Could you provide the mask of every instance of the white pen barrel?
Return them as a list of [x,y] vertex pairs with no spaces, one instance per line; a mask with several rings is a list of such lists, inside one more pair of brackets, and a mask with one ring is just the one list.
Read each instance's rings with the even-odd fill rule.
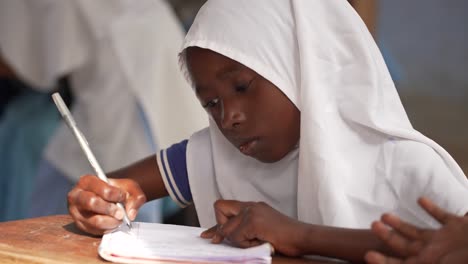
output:
[[62,99],[59,93],[53,93],[52,97],[55,103],[65,122],[69,127],[75,135],[78,141],[80,146],[84,152],[90,164],[100,179],[108,183],[109,182],[93,153],[90,148],[89,144],[84,136],[78,128],[68,108]]
[[[78,128],[68,108],[62,99],[59,93],[53,93],[52,97],[57,107],[65,122],[72,131],[72,132],[78,141],[81,148],[85,154],[91,166],[94,170],[98,178],[107,183],[109,183],[109,181],[90,148],[89,144],[84,136]],[[131,222],[128,216],[122,203],[117,203],[118,207],[124,210],[124,216],[123,220],[130,228],[132,227]]]

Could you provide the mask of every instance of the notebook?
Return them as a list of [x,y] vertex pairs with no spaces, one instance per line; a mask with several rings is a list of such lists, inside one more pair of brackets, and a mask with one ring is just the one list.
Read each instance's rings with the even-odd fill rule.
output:
[[126,225],[122,225],[117,229],[110,233],[104,235],[98,249],[99,255],[106,260],[119,263],[231,263],[271,263],[272,246],[268,243],[246,249],[236,248],[226,243],[216,244],[212,244],[209,239],[204,239],[200,237],[200,233],[206,229],[202,228],[185,226],[151,223],[134,222],[131,231]]

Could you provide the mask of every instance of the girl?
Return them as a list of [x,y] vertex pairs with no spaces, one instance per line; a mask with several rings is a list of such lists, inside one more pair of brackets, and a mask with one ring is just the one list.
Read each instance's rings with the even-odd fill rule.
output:
[[126,178],[113,181],[111,187],[92,176],[84,176],[68,196],[70,212],[81,229],[98,235],[119,225],[122,214],[113,203],[119,201],[125,203],[129,216],[134,218],[143,201],[169,195],[182,206],[194,201],[201,226],[212,227],[201,235],[217,244],[226,238],[236,246],[247,247],[266,241],[271,242],[278,252],[293,256],[315,254],[355,261],[363,261],[365,252],[371,249],[385,252],[389,251],[367,227],[385,211],[395,212],[409,222],[427,227],[437,225],[415,202],[418,196],[425,195],[436,201],[452,213],[461,214],[467,212],[468,183],[462,171],[444,149],[412,128],[377,47],[365,25],[349,4],[341,0],[314,1],[304,0],[277,1],[219,0],[207,2],[199,12],[185,40],[180,57],[181,68],[210,117],[210,126],[185,141],[131,166],[113,173],[109,177]]

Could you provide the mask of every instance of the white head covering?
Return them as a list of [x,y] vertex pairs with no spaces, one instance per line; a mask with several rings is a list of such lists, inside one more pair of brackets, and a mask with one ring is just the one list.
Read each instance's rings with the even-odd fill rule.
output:
[[[21,78],[36,87],[51,90],[59,76],[70,75],[74,103],[72,111],[78,125],[85,135],[102,166],[107,171],[114,170],[149,155],[155,151],[152,142],[161,149],[188,137],[195,131],[207,126],[207,118],[195,97],[187,92],[187,84],[178,69],[176,54],[183,40],[183,30],[167,2],[162,0],[118,0],[114,1],[98,0],[15,0],[11,1],[0,1],[0,48],[3,56]],[[65,175],[75,182],[83,173],[92,173],[90,166],[71,132],[63,122],[45,151],[46,158]],[[145,114],[152,135],[147,136],[141,113]]]
[[[227,141],[212,121],[209,131],[203,131],[193,136],[189,142],[188,157],[188,167],[191,189],[201,224],[208,227],[215,223],[212,207],[207,205],[220,198],[244,200],[265,201],[282,212],[306,222],[346,227],[366,227],[383,212],[391,209],[392,190],[376,191],[374,187],[377,176],[384,173],[386,168],[379,167],[384,163],[379,158],[385,143],[395,139],[421,142],[433,148],[443,160],[449,169],[460,185],[468,187],[466,179],[462,171],[448,153],[438,145],[412,128],[378,48],[363,22],[345,0],[284,0],[280,1],[218,0],[207,2],[199,12],[186,38],[183,48],[194,46],[210,49],[245,65],[273,83],[297,106],[301,113],[301,123],[299,155],[294,151],[281,161],[273,164],[264,164],[243,155]],[[375,213],[370,213],[357,207],[352,196],[369,205]],[[185,58],[182,52],[180,62],[183,70],[190,81],[185,64]],[[297,205],[297,211],[290,208]],[[285,201],[293,198],[293,203]]]

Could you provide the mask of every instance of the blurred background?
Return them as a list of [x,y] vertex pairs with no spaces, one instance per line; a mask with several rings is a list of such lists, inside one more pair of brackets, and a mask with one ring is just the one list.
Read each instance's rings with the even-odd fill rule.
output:
[[378,10],[378,38],[381,48],[387,49],[395,61],[399,69],[397,87],[413,126],[446,148],[459,163],[467,175],[468,171],[468,30],[468,1],[462,0],[450,0],[446,1],[430,0],[381,0]]
[[[350,0],[371,30],[383,54],[407,112],[414,127],[440,144],[452,155],[466,173],[468,173],[468,26],[468,1],[464,0],[375,0]],[[180,24],[182,30],[187,30],[200,6],[206,1],[202,0],[168,0],[171,9]],[[163,221],[170,223],[197,225],[197,220],[192,207],[184,210],[172,210]],[[7,88],[1,87],[0,110],[6,109],[16,101],[20,92],[16,89],[11,90],[12,86],[10,82]],[[5,114],[0,116],[0,144],[10,143],[8,138],[16,135],[3,130],[6,126]],[[0,145],[4,159],[0,159],[0,168],[5,167],[5,162],[12,162],[10,153],[4,153],[12,150],[5,146]],[[0,192],[7,192],[6,178],[10,176],[3,170],[0,174]],[[63,94],[67,95],[67,80],[61,80],[57,89],[63,89]],[[11,75],[11,69],[0,67],[0,74],[5,76]],[[44,128],[45,139],[56,128],[53,126]],[[0,221],[13,219],[0,215]],[[4,195],[0,194],[0,199],[8,199]],[[41,145],[34,148],[39,149],[45,146]],[[0,2],[15,0],[0,0]],[[72,94],[69,102],[73,101]]]

